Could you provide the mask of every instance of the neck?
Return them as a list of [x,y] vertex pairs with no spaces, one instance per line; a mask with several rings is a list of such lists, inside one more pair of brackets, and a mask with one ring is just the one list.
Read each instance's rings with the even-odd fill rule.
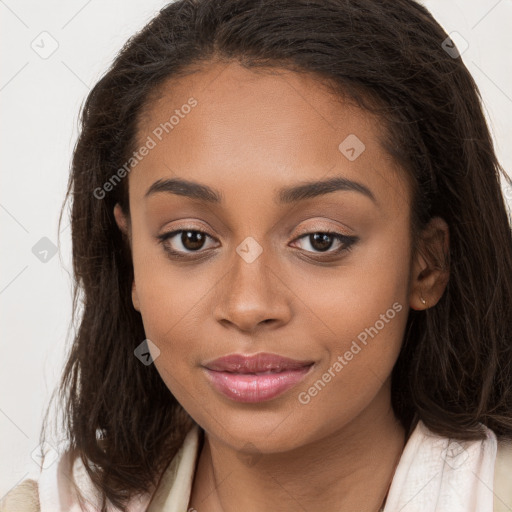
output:
[[[376,396],[373,403],[349,423],[323,436],[319,436],[309,444],[281,453],[260,454],[255,458],[244,456],[218,439],[205,433],[204,440],[199,457],[189,506],[204,512],[232,512],[240,510],[251,512],[265,510],[296,511],[298,507],[307,510],[337,511],[342,510],[357,510],[361,512],[378,512],[384,501],[405,442],[405,430],[394,415],[389,400],[383,400],[384,396]],[[386,396],[386,386],[379,392]]]

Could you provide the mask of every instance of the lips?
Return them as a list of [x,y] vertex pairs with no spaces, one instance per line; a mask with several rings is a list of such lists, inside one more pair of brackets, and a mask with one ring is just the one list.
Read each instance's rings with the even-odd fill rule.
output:
[[206,368],[215,371],[242,374],[261,374],[278,373],[296,370],[312,365],[314,361],[300,361],[270,353],[261,353],[253,355],[245,356],[241,354],[233,354],[219,358],[204,364]]
[[259,353],[253,355],[233,354],[216,359],[203,364],[205,375],[209,382],[217,392],[233,401],[251,403],[268,401],[281,395],[295,386],[311,373],[315,361],[302,361],[289,358],[270,353]]

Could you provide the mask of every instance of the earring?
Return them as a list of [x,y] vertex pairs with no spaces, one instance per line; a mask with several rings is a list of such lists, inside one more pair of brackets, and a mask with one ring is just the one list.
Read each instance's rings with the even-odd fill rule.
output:
[[421,302],[425,305],[427,304],[426,300],[421,296],[420,298]]

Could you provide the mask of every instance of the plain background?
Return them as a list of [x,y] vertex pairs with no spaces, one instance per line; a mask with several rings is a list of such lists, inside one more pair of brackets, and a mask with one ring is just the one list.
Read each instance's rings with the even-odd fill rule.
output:
[[[58,381],[69,341],[67,335],[71,314],[71,251],[69,222],[66,213],[61,226],[59,251],[53,254],[59,241],[57,223],[67,184],[70,158],[76,138],[79,109],[90,89],[101,76],[126,40],[149,21],[166,2],[153,0],[120,0],[26,1],[0,0],[0,30],[2,47],[0,85],[2,160],[0,199],[1,246],[0,301],[1,314],[0,425],[0,498],[25,477],[37,478],[39,467],[31,455],[38,446],[42,417],[51,393]],[[461,56],[480,88],[500,161],[508,174],[512,175],[512,36],[512,3],[508,0],[430,0],[423,2],[448,33],[457,32],[470,44]],[[504,188],[508,203],[512,205],[512,190]],[[57,47],[50,56],[43,54]]]

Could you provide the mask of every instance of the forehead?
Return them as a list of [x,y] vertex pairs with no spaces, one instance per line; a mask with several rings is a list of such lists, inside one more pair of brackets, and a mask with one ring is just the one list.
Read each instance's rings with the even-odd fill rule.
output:
[[295,183],[341,175],[364,185],[391,201],[393,193],[399,202],[407,202],[408,190],[402,173],[380,142],[385,135],[382,121],[334,93],[313,75],[281,69],[247,69],[236,63],[212,63],[178,79],[170,79],[161,86],[139,119],[137,148],[145,145],[152,146],[129,175],[130,202],[141,200],[150,186],[158,179],[178,177],[213,185],[219,189],[236,194],[242,186],[261,193]]

